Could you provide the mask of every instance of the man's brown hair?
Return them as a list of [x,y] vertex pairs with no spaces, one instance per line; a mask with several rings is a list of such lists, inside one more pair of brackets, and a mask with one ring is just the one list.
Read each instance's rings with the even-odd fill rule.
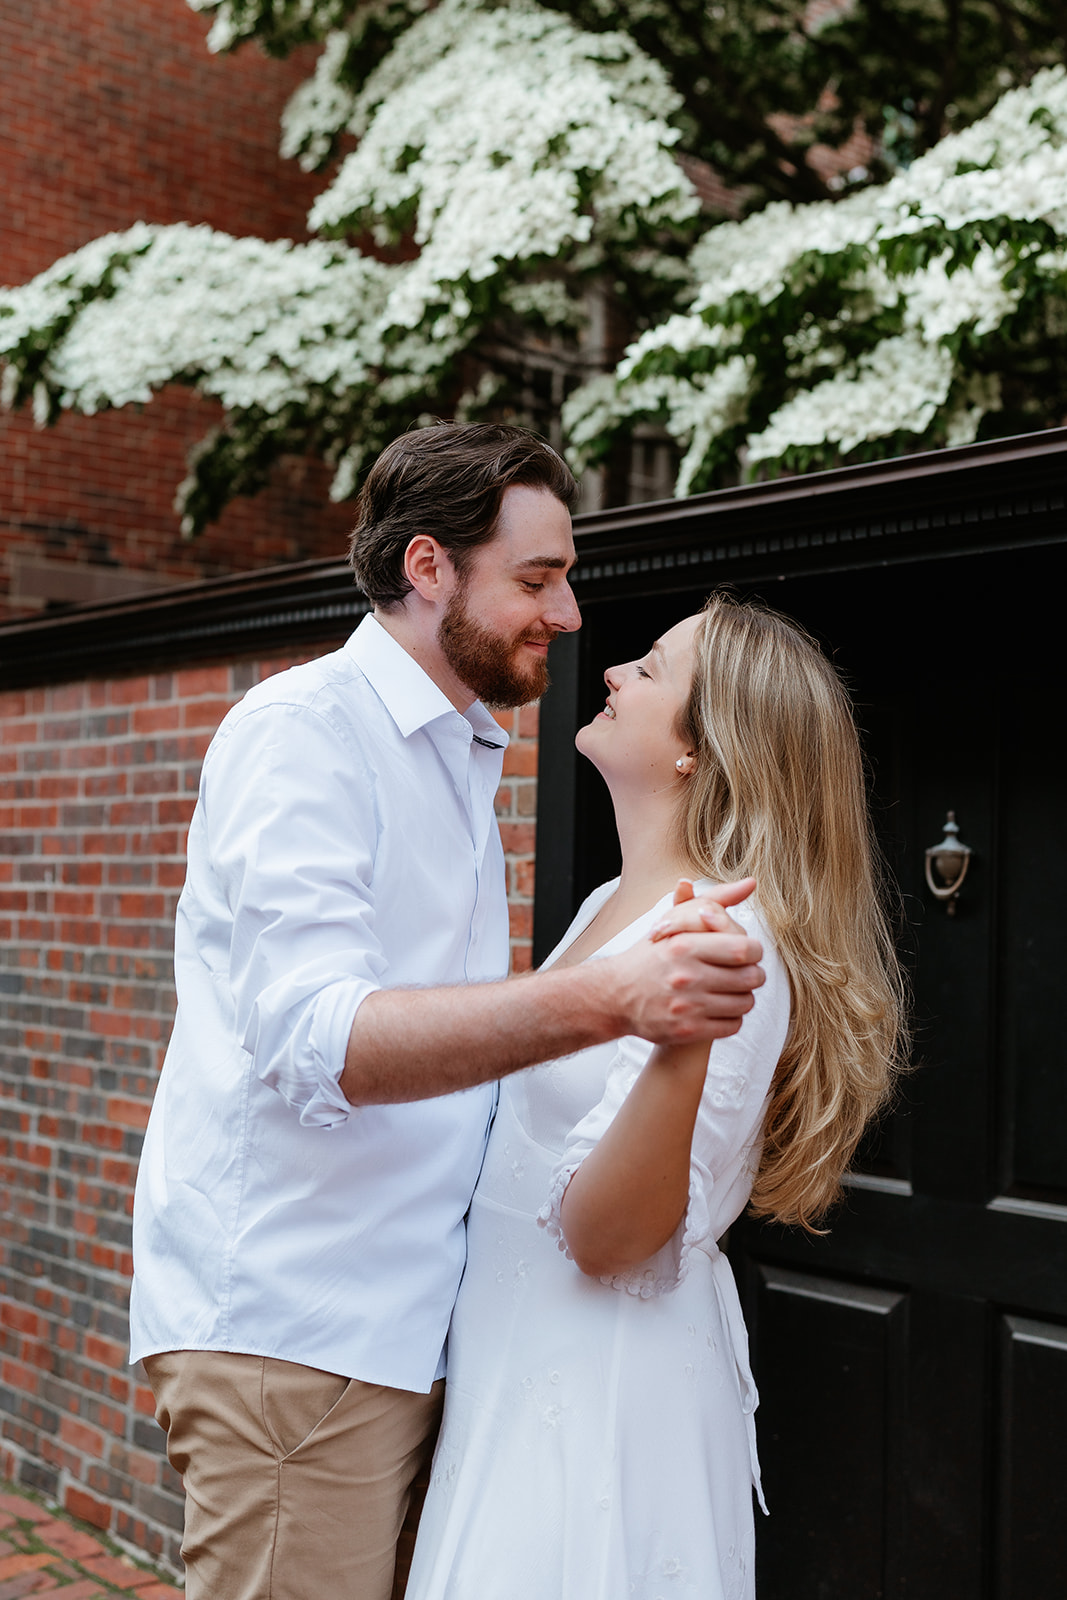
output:
[[349,558],[358,583],[375,605],[387,610],[403,601],[412,588],[404,572],[404,554],[412,538],[427,534],[445,549],[461,574],[471,551],[493,538],[504,490],[514,485],[546,490],[573,511],[579,488],[564,461],[546,442],[524,429],[504,424],[464,425],[445,423],[407,432],[389,444],[375,462],[357,498],[357,521],[349,543]]

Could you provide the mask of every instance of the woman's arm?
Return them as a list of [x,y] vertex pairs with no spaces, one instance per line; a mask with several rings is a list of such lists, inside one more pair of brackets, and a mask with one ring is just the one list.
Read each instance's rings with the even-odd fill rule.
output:
[[[560,1224],[569,1252],[583,1273],[600,1278],[619,1274],[648,1259],[669,1242],[686,1212],[689,1198],[691,1152],[694,1129],[707,1074],[710,1046],[704,1042],[655,1048],[610,1125],[571,1178],[560,1205]],[[653,933],[654,938],[692,927],[712,927],[712,914],[694,907],[665,919]],[[715,908],[714,932],[745,932],[720,908]],[[693,899],[693,885],[682,879],[674,894],[676,908]]]
[[582,1272],[595,1277],[619,1274],[654,1255],[672,1236],[685,1213],[689,1199],[691,1143],[708,1064],[709,1045],[705,1043],[655,1048],[611,1125],[569,1181],[560,1209],[560,1221],[567,1247]]

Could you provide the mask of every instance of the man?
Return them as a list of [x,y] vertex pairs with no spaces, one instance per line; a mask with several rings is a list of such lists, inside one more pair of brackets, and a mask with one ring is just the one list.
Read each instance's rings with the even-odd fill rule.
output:
[[556,453],[517,428],[440,426],[405,435],[382,453],[361,494],[351,561],[375,609],[340,651],[260,684],[223,721],[204,763],[176,932],[178,1015],[148,1130],[135,1203],[132,1359],[143,1358],[188,1500],[184,1551],[190,1600],[296,1600],[340,1596],[387,1600],[408,1488],[437,1428],[446,1330],[464,1258],[464,1226],[500,1074],[631,1032],[655,1040],[734,1033],[759,981],[759,946],[737,935],[708,933],[663,940],[588,966],[507,981],[507,913],[502,852],[492,809],[507,738],[481,703],[520,705],[543,693],[549,641],[580,623],[567,575],[574,560],[569,511],[577,486]]

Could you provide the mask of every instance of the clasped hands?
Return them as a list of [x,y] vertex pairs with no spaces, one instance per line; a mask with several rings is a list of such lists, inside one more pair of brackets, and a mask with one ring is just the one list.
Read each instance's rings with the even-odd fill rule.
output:
[[738,964],[758,962],[762,955],[762,947],[748,936],[742,926],[727,914],[726,907],[739,904],[749,897],[756,885],[756,880],[750,877],[730,884],[716,885],[697,896],[692,880],[680,878],[674,892],[672,909],[651,929],[650,938],[654,941],[684,932],[710,932],[738,935],[746,948],[737,952]]
[[754,1005],[753,991],[763,984],[766,976],[759,965],[763,949],[725,909],[743,902],[755,888],[755,879],[748,878],[735,883],[717,885],[697,895],[691,880],[681,878],[674,892],[673,906],[650,931],[650,942],[664,946],[661,953],[671,970],[663,974],[671,999],[657,1021],[661,1026],[644,1034],[663,1044],[679,1044],[728,1037],[739,1031],[744,1016]]

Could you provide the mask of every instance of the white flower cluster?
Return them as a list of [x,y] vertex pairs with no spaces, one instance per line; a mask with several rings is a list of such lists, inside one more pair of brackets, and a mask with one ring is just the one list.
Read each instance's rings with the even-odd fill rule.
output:
[[575,329],[582,323],[582,308],[560,278],[544,277],[528,281],[521,280],[503,285],[501,296],[502,302],[518,317],[542,323],[549,327]]
[[319,166],[329,154],[335,137],[344,129],[354,114],[356,93],[342,81],[342,73],[353,40],[346,31],[333,31],[328,36],[313,75],[295,90],[283,111],[280,152],[284,158],[298,158],[303,170],[310,171]]
[[1002,217],[1025,221],[1044,219],[1059,232],[1067,232],[1067,70],[1061,67],[1041,70],[1029,86],[1006,93],[984,120],[945,138],[885,186],[860,191],[839,201],[813,202],[799,207],[780,201],[740,223],[725,223],[708,231],[691,252],[691,266],[701,288],[694,303],[694,312],[723,304],[735,293],[753,294],[764,305],[776,298],[785,280],[807,255],[832,256],[846,249],[913,234],[930,225],[957,231],[969,223]]
[[[1023,302],[1067,297],[1064,249],[1067,242],[1067,70],[1059,66],[1038,73],[1029,86],[1006,94],[983,121],[946,139],[887,184],[832,202],[772,205],[752,218],[711,228],[690,253],[696,288],[691,311],[648,331],[627,350],[612,379],[571,396],[563,420],[577,466],[604,444],[595,419],[607,430],[643,417],[654,419],[687,448],[675,489],[687,493],[715,439],[711,376],[725,372],[721,432],[744,423],[749,403],[760,396],[766,425],[746,437],[743,448],[748,462],[767,465],[799,451],[827,462],[878,439],[932,434],[955,444],[974,437],[984,413],[1000,405],[1000,380],[967,363],[980,341],[989,341]],[[760,331],[791,323],[776,366]],[[764,352],[743,385],[738,360],[757,348]]]
[[351,9],[351,0],[187,0],[187,4],[196,12],[213,13],[214,18],[207,42],[210,50],[218,52],[229,50],[242,39],[253,35],[261,21],[267,20],[298,38],[302,29],[316,36],[321,36],[340,23]]
[[270,413],[308,400],[314,390],[342,397],[374,380],[384,360],[381,315],[396,269],[338,245],[233,238],[202,226],[150,227],[141,223],[128,233],[106,236],[57,264],[22,289],[4,291],[0,301],[0,353],[13,357],[29,332],[39,334],[62,319],[74,300],[109,276],[111,293],[87,301],[52,345],[39,377],[62,406],[91,414],[103,407],[150,400],[152,392],[173,379],[190,380],[234,410],[254,406]]
[[[322,165],[332,152],[336,137],[350,127],[363,131],[356,111],[359,87],[367,79],[384,40],[401,35],[421,14],[432,8],[435,0],[364,0],[356,5],[327,3],[315,10],[316,32],[325,34],[325,45],[312,77],[295,90],[283,112],[281,155],[298,158],[306,171]],[[377,50],[370,47],[371,34],[376,35]]]
[[118,266],[148,249],[154,240],[157,230],[146,224],[139,223],[126,232],[104,235],[72,254],[60,259],[26,285],[16,290],[0,291],[5,296],[0,308],[3,349],[13,349],[24,339],[60,323],[111,279]]
[[734,355],[709,372],[682,378],[666,373],[648,375],[622,387],[613,375],[600,375],[577,390],[563,409],[571,455],[582,465],[596,458],[597,449],[622,421],[635,415],[660,416],[672,437],[690,443],[679,470],[675,493],[686,494],[713,440],[743,420],[753,384],[754,361],[751,356]]
[[866,441],[902,432],[923,434],[947,398],[953,374],[953,357],[943,345],[927,343],[915,332],[883,340],[851,370],[796,395],[776,412],[767,427],[747,440],[747,453],[751,462],[779,459],[790,448],[821,445],[830,440],[846,453]]
[[[1022,294],[1022,284],[1008,285],[1004,278],[1012,263],[1010,252],[1003,246],[993,247],[981,246],[970,266],[961,266],[949,273],[950,255],[947,251],[907,277],[896,289],[903,309],[905,327],[916,330],[927,342],[941,341],[966,326],[979,338],[994,331],[1018,304]],[[889,304],[891,290],[887,284],[884,299]]]
[[[596,265],[602,240],[643,242],[659,226],[684,222],[699,209],[695,194],[670,153],[678,135],[666,120],[680,102],[660,68],[622,34],[582,34],[565,18],[522,0],[497,8],[471,0],[443,0],[405,32],[356,98],[346,126],[361,140],[310,214],[314,230],[372,228],[383,243],[412,229],[421,254],[394,288],[388,314],[396,325],[414,329],[431,315],[434,332],[452,333],[468,319],[477,287],[514,264],[554,260],[590,243],[583,264]],[[342,59],[342,44],[331,40],[328,50],[335,71]],[[299,136],[311,150],[315,135],[305,118]],[[330,101],[325,87],[319,86],[319,103]]]

